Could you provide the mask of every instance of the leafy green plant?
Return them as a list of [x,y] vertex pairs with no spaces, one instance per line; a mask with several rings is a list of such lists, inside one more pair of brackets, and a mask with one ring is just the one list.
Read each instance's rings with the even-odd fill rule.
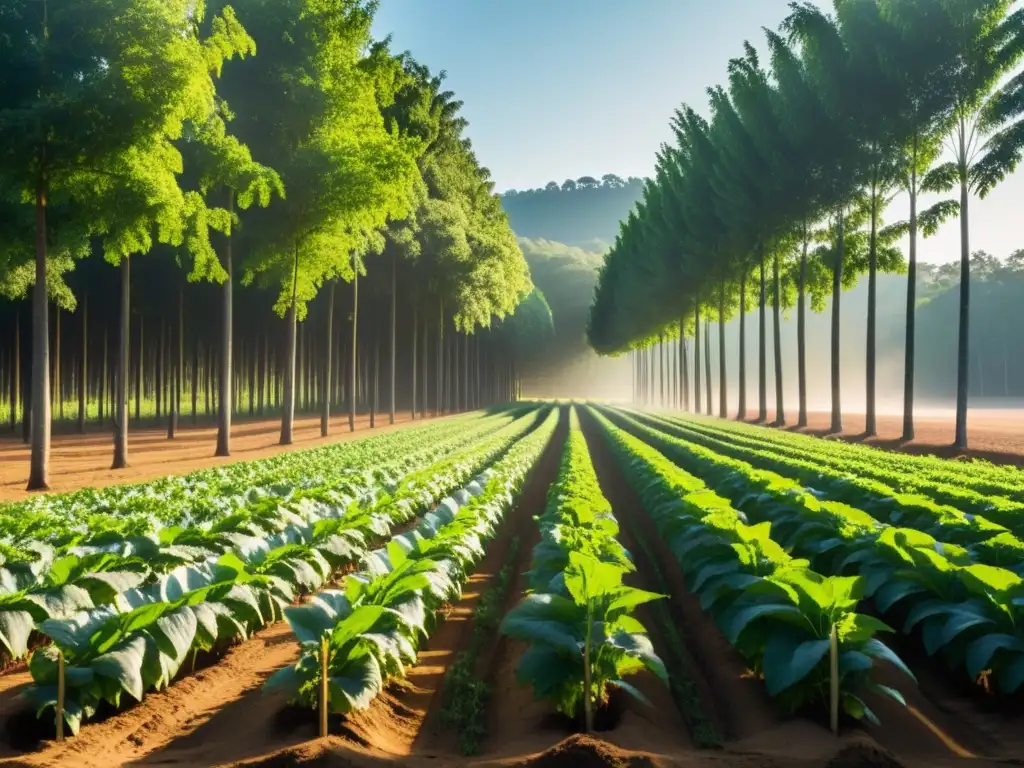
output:
[[824,576],[811,570],[807,560],[794,558],[773,538],[771,521],[749,526],[744,515],[707,487],[701,479],[682,470],[649,445],[618,428],[598,412],[592,412],[624,472],[704,608],[712,614],[725,635],[756,673],[763,675],[768,691],[790,710],[826,702],[830,675],[829,640],[833,626],[837,632],[841,708],[851,717],[878,722],[863,698],[869,690],[903,701],[900,692],[874,682],[870,673],[877,660],[889,661],[914,679],[906,665],[874,635],[894,631],[882,622],[855,610],[868,591],[865,577]]
[[554,593],[535,593],[528,595],[508,613],[501,625],[504,634],[530,643],[517,666],[517,680],[532,686],[536,696],[550,700],[558,712],[573,718],[583,708],[587,732],[592,732],[594,710],[608,702],[611,687],[618,688],[642,701],[646,701],[640,692],[623,679],[645,669],[667,682],[664,665],[655,653],[642,624],[632,616],[633,608],[663,596],[622,584],[626,569],[613,563],[602,562],[594,556],[572,551],[564,578],[565,595]]

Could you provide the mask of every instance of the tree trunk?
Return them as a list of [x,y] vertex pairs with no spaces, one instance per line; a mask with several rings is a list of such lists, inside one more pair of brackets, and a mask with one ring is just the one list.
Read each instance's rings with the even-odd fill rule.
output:
[[104,406],[107,394],[108,370],[108,342],[106,329],[104,328],[103,333],[101,371],[98,382],[98,422],[101,426],[104,421]]
[[163,394],[163,377],[164,373],[163,368],[165,353],[165,326],[161,319],[159,323],[159,337],[157,355],[155,362],[155,415],[158,419],[162,416]]
[[394,424],[396,420],[396,338],[397,331],[396,320],[397,291],[396,286],[396,258],[393,256],[392,265],[391,285],[390,344],[390,383],[389,392],[390,396],[389,411],[389,424]]
[[294,244],[293,280],[292,294],[287,321],[287,343],[284,379],[282,413],[282,427],[279,441],[281,445],[290,445],[293,441],[293,432],[296,392],[297,321],[297,289],[299,262],[299,245],[297,240]]
[[35,283],[33,289],[32,378],[31,441],[30,472],[27,491],[48,490],[48,467],[50,448],[50,429],[51,425],[48,336],[47,233],[46,209],[47,199],[47,184],[45,178],[40,177],[36,193],[36,240]]
[[702,398],[700,378],[701,365],[700,367],[701,347],[700,310],[699,305],[695,305],[694,312],[695,327],[694,332],[694,412],[698,415],[702,413]]
[[713,410],[712,403],[711,355],[710,354],[711,349],[710,338],[710,322],[705,322],[704,327],[705,338],[704,339],[704,357],[705,375],[706,397],[706,414],[710,416]]
[[21,375],[20,366],[21,362],[20,323],[20,310],[15,312],[12,361],[9,374],[10,378],[9,386],[10,390],[10,411],[9,415],[10,427],[12,432],[16,430],[18,414],[19,394]]
[[765,254],[763,247],[759,250],[759,315],[758,360],[759,364],[758,379],[758,395],[759,399],[758,422],[764,424],[767,420],[766,365],[766,291],[765,268]]
[[55,401],[57,408],[57,414],[59,419],[63,422],[64,416],[63,390],[61,385],[62,381],[62,373],[60,367],[60,354],[61,350],[60,339],[61,335],[60,330],[60,307],[55,305],[54,320],[54,343],[52,359],[53,367],[53,373],[51,385],[51,404]]
[[417,330],[417,302],[414,296],[413,307],[412,327],[411,382],[411,395],[412,399],[411,410],[411,417],[414,422],[417,417],[417,341],[418,337]]
[[143,334],[144,328],[143,317],[140,312],[139,331],[139,335],[138,358],[136,362],[135,377],[135,416],[136,420],[141,420],[141,402],[143,393],[142,388],[144,368],[144,357]]
[[[222,328],[218,417],[218,432],[215,456],[231,456],[231,423],[233,408],[233,271],[232,235],[229,231],[225,238],[224,257],[223,267],[227,275],[223,286],[222,305]],[[228,190],[228,208],[229,216],[233,214],[234,193]]]
[[88,294],[83,294],[82,309],[80,357],[78,368],[78,432],[84,434],[86,425],[87,405],[87,365],[88,343]]
[[877,434],[876,411],[876,329],[877,307],[877,222],[878,196],[877,183],[873,180],[871,191],[868,280],[866,357],[866,390],[865,437],[873,437]]
[[193,359],[191,377],[191,416],[193,425],[197,424],[198,406],[197,408],[200,379],[200,344],[198,335],[194,337],[193,350]]
[[908,267],[905,318],[905,359],[903,423],[902,440],[907,442],[915,438],[914,414],[914,398],[916,299],[917,248],[918,223],[917,218],[917,170],[918,138],[915,134],[914,138],[911,169]]
[[727,396],[727,374],[725,340],[724,328],[725,324],[725,289],[724,280],[720,283],[719,302],[719,322],[718,326],[719,358],[719,418],[728,419]]
[[840,345],[840,311],[844,249],[844,213],[841,208],[838,215],[837,230],[837,245],[835,263],[833,264],[832,287],[831,348],[831,421],[830,432],[835,433],[842,432]]
[[664,337],[662,332],[659,336],[658,352],[660,372],[659,371],[660,385],[660,401],[659,406],[664,408],[665,404],[665,398],[666,388],[665,376]]
[[358,298],[358,267],[355,254],[353,252],[352,261],[354,273],[353,282],[353,306],[352,319],[351,358],[349,412],[349,422],[350,432],[355,432],[357,385],[357,357],[358,353],[357,342]]
[[808,227],[805,221],[803,228],[803,240],[799,272],[797,332],[798,350],[798,427],[807,427],[807,391],[806,358],[806,279],[808,244]]
[[966,450],[968,446],[967,424],[969,357],[970,274],[969,227],[969,193],[965,171],[961,171],[960,207],[961,262],[958,343],[956,414],[954,447],[960,450]]
[[775,422],[776,426],[784,426],[786,422],[784,407],[783,379],[781,341],[781,315],[780,306],[781,300],[780,291],[779,258],[777,250],[773,258],[773,341],[776,409]]
[[421,409],[421,417],[426,419],[429,409],[428,401],[429,391],[429,360],[428,329],[429,323],[425,320],[423,324],[422,347],[422,394],[420,407]]
[[373,347],[374,353],[373,389],[372,398],[371,427],[375,427],[375,421],[374,416],[379,410],[379,394],[380,390],[379,386],[380,354],[380,343],[379,334],[374,333]]
[[321,393],[321,436],[326,438],[329,434],[329,429],[331,398],[333,335],[333,328],[334,320],[333,316],[335,299],[336,280],[331,280],[329,287],[326,325],[325,358],[323,363],[324,381]]
[[119,354],[116,376],[116,392],[115,443],[112,469],[120,469],[128,467],[128,391],[130,356],[130,258],[122,256],[121,269],[121,306]]
[[744,421],[747,415],[746,393],[746,290],[747,271],[745,265],[741,265],[740,278],[739,313],[739,349],[738,353],[739,369],[739,383],[737,420]]
[[184,366],[184,288],[179,286],[179,297],[177,333],[175,339],[177,352],[173,366],[171,402],[170,403],[167,435],[168,439],[175,439],[179,416],[181,412],[181,404],[183,384]]

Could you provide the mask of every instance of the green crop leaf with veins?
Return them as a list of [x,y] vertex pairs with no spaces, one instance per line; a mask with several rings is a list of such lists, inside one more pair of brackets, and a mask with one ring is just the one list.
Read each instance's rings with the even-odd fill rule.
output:
[[559,712],[571,717],[578,713],[581,705],[587,710],[608,703],[610,685],[617,687],[642,700],[642,695],[623,678],[647,669],[666,682],[665,666],[656,654],[643,625],[630,614],[635,607],[662,596],[625,585],[621,581],[626,568],[573,550],[564,576],[564,593],[536,593],[529,595],[507,615],[501,626],[504,634],[530,643],[516,670],[520,683],[532,685],[536,696],[550,700]]

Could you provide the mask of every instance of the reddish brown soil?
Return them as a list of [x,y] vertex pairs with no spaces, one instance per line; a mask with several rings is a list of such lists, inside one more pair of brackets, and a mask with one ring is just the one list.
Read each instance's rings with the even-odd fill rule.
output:
[[[968,417],[969,450],[965,453],[952,448],[955,428],[954,413],[927,413],[915,416],[915,439],[907,443],[902,443],[902,415],[882,414],[877,416],[877,438],[864,439],[865,418],[863,414],[843,414],[843,430],[837,437],[852,442],[863,442],[870,445],[918,454],[930,454],[948,458],[966,456],[984,459],[995,462],[1024,466],[1024,409],[970,409]],[[813,434],[824,435],[828,433],[831,423],[831,413],[823,411],[808,412],[808,427],[804,431]],[[793,409],[786,413],[789,429],[795,429],[797,411]],[[768,421],[773,422],[775,412],[772,408],[768,412]]]
[[[396,414],[396,424],[389,427],[387,414],[377,416],[375,429],[371,432],[368,413],[357,417],[356,432],[349,432],[347,416],[336,416],[330,422],[330,437],[321,438],[319,417],[305,416],[296,418],[292,446],[279,446],[280,420],[237,421],[232,428],[232,457],[214,457],[217,431],[215,426],[180,426],[175,440],[167,440],[165,428],[132,430],[129,436],[129,468],[121,470],[110,470],[113,451],[112,434],[54,435],[51,444],[50,473],[50,491],[65,492],[84,488],[145,481],[233,462],[263,458],[285,451],[306,449],[330,443],[340,442],[403,427],[413,423],[408,412]],[[8,433],[0,438],[0,500],[18,500],[30,495],[25,490],[29,468],[29,447]]]

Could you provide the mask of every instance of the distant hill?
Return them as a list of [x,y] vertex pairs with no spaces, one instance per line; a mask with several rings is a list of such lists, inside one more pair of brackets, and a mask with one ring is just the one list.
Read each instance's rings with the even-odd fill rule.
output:
[[604,249],[616,239],[620,224],[641,197],[644,180],[633,176],[625,179],[608,173],[599,179],[587,176],[559,183],[552,181],[543,188],[528,190],[511,190],[502,194],[502,202],[517,236],[533,239],[545,239],[579,247],[594,252]]

